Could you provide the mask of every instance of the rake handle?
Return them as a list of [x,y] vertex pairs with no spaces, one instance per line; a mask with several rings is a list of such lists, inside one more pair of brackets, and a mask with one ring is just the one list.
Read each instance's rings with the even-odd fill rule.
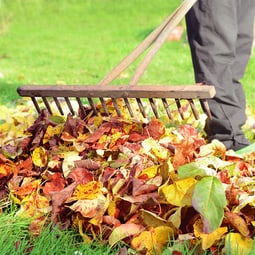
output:
[[160,48],[166,40],[171,31],[175,28],[182,19],[197,0],[184,0],[181,4],[171,15],[167,17],[165,21],[162,23],[153,31],[128,55],[116,66],[97,84],[100,85],[106,85],[113,81],[123,71],[132,63],[148,48],[155,42],[155,43],[138,67],[130,83],[131,85],[135,85],[143,74],[146,69]]

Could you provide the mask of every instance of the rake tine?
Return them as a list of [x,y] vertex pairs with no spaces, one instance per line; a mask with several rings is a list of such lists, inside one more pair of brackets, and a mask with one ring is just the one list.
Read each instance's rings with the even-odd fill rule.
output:
[[112,100],[113,104],[118,116],[121,117],[122,115],[117,103],[116,99],[114,98],[112,98]]
[[169,106],[166,99],[164,98],[162,98],[163,105],[165,109],[169,119],[172,120],[173,120],[173,117],[170,111],[169,110]]
[[80,98],[78,97],[76,97],[76,100],[79,106],[79,108],[81,112],[82,118],[85,118],[86,116],[86,114],[83,103],[82,103]]
[[64,97],[65,100],[70,111],[72,115],[75,115],[75,113],[72,106],[70,101],[68,97]]
[[196,108],[193,100],[191,99],[187,99],[190,105],[195,118],[197,121],[199,118],[199,114]]
[[106,115],[109,116],[110,115],[107,108],[104,98],[100,98],[102,97],[99,98],[102,106]]
[[37,112],[40,113],[41,113],[41,110],[35,97],[31,97],[31,99],[35,107]]
[[91,100],[93,99],[89,97],[87,98],[92,109],[95,115],[98,116],[98,113],[95,105],[93,100]]
[[205,112],[209,119],[212,119],[212,117],[209,106],[208,101],[205,99],[201,99],[199,100],[202,108],[204,112]]
[[159,119],[159,117],[155,103],[153,99],[154,98],[149,98],[149,101],[154,114],[157,119]]
[[146,118],[146,114],[144,108],[144,107],[140,98],[136,98],[137,103],[140,111],[141,112],[143,117]]
[[175,99],[175,102],[177,106],[177,108],[182,120],[184,120],[184,117],[181,104],[179,99]]
[[53,98],[58,109],[61,115],[64,115],[64,113],[61,107],[61,105],[57,97],[53,97]]
[[48,101],[46,97],[42,97],[42,99],[49,113],[52,114],[52,110],[51,109]]
[[128,98],[124,98],[125,104],[126,105],[128,110],[131,117],[134,117],[134,115],[131,107],[129,102]]

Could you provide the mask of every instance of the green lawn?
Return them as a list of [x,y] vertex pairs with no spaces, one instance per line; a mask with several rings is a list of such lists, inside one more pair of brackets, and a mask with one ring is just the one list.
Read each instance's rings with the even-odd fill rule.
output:
[[[138,44],[152,30],[165,19],[177,5],[179,1],[174,4],[162,0],[146,1],[114,1],[110,0],[78,1],[18,1],[1,1],[5,11],[1,18],[2,20],[0,43],[0,71],[2,75],[1,82],[1,98],[11,99],[17,97],[15,89],[18,85],[31,83],[48,84],[64,83],[69,84],[95,84]],[[187,83],[192,77],[192,71],[189,75],[185,70],[189,69],[189,55],[175,53],[188,52],[187,44],[180,43],[172,45],[168,44],[162,55],[152,65],[150,75],[145,75],[146,80],[153,83],[178,81],[176,71],[176,62],[183,63],[183,70],[178,71],[185,73]],[[169,54],[171,48],[173,52]]]
[[[145,36],[164,20],[178,5],[182,1],[144,0],[137,1],[133,0],[125,1],[101,0],[74,0],[70,1],[60,0],[49,1],[45,0],[31,0],[27,1],[13,0],[0,0],[1,13],[0,20],[0,103],[5,103],[17,98],[16,88],[20,85],[27,84],[95,84],[141,42]],[[154,84],[193,84],[193,73],[188,45],[185,34],[180,42],[167,42],[160,50],[142,78],[141,83]],[[253,54],[244,81],[248,104],[253,104],[255,89],[253,85],[255,61]],[[127,70],[125,75],[131,79],[136,63]],[[128,78],[123,78],[119,83],[128,84]]]

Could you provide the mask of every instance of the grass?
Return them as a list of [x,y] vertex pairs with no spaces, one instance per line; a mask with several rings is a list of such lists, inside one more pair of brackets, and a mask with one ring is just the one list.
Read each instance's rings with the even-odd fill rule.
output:
[[106,245],[92,242],[90,243],[84,243],[81,239],[80,235],[74,230],[61,230],[58,228],[51,225],[46,226],[39,236],[32,236],[29,230],[30,219],[18,217],[15,214],[15,209],[8,212],[0,213],[0,230],[2,234],[0,236],[0,255],[39,255],[37,254],[46,255],[84,255],[82,254],[91,255],[102,255],[115,254],[119,248],[111,248]]
[[[145,36],[164,20],[177,6],[181,1],[173,1],[153,0],[149,2],[145,0],[116,1],[110,0],[88,0],[84,1],[74,0],[70,1],[60,0],[49,1],[43,0],[13,1],[0,0],[1,13],[0,20],[0,78],[0,103],[5,103],[17,98],[16,88],[20,85],[29,84],[97,84],[105,75],[143,40]],[[151,84],[194,84],[193,73],[188,43],[185,34],[180,42],[167,42],[160,50],[142,78],[140,83]],[[250,62],[244,81],[248,103],[253,105],[255,89],[253,85],[255,62],[253,55]],[[124,78],[120,79],[118,83],[127,84],[133,73],[136,63],[127,70]]]
[[[95,84],[138,44],[156,26],[177,6],[178,2],[170,4],[162,0],[158,1],[154,0],[149,3],[143,0],[138,3],[134,0],[123,2],[109,0],[81,1],[51,1],[37,0],[37,5],[31,4],[36,1],[27,1],[21,2],[16,1],[2,1],[5,11],[5,15],[2,19],[6,25],[1,35],[0,44],[0,71],[5,78],[1,78],[2,88],[8,87],[13,89],[3,98],[7,100],[17,97],[15,89],[18,85],[31,83],[50,84],[62,83],[71,84]],[[161,68],[165,68],[171,78],[171,65],[166,64],[174,61],[173,54],[166,53],[156,61],[152,68],[151,78],[145,77],[149,82],[167,82]],[[174,46],[180,51],[178,43]],[[182,47],[187,51],[187,45]]]
[[[43,0],[0,0],[0,104],[6,104],[17,99],[16,87],[26,84],[95,84],[123,58],[137,46],[145,37],[149,33],[169,15],[181,1],[148,0],[131,0],[127,1],[113,0],[55,0],[51,1]],[[117,253],[108,247],[97,244],[84,245],[74,231],[60,231],[56,228],[47,227],[38,238],[34,239],[29,233],[28,228],[30,222],[16,218],[14,212],[9,213],[0,213],[0,230],[6,234],[0,236],[0,255],[9,254],[79,254],[112,254]],[[188,46],[185,35],[180,42],[168,42],[163,46],[142,78],[141,83],[150,84],[194,84],[192,65]],[[255,89],[253,82],[255,78],[255,55],[253,54],[250,60],[243,82],[249,106],[255,107],[254,99]],[[137,62],[125,72],[125,78],[121,78],[118,82],[126,84],[131,77]],[[192,254],[186,250],[183,246],[183,254]],[[167,249],[163,254],[171,254]]]

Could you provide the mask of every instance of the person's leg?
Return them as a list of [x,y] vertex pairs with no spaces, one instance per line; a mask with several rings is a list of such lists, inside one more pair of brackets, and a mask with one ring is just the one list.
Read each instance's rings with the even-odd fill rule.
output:
[[[242,87],[239,80],[244,72],[247,62],[243,60],[239,53],[244,51],[247,56],[250,52],[250,47],[245,47],[237,46],[237,38],[240,36],[238,20],[240,15],[238,11],[243,4],[247,7],[252,4],[253,0],[212,0],[199,0],[186,16],[187,29],[193,63],[196,82],[210,84],[214,85],[216,89],[216,95],[214,99],[209,100],[209,104],[213,118],[207,121],[206,130],[209,140],[218,139],[224,143],[227,148],[233,148],[238,149],[250,143],[245,139],[240,127],[245,123],[246,118],[245,113],[245,99]],[[243,16],[255,17],[249,11]],[[238,75],[232,76],[237,67],[239,68]],[[234,64],[237,56],[241,64]],[[238,56],[236,55],[237,51],[236,47],[243,50],[238,52]],[[251,18],[245,23],[249,23]]]
[[255,8],[255,4],[254,0],[239,0],[239,5],[240,5],[238,13],[238,30],[236,46],[236,55],[235,62],[232,64],[233,82],[236,86],[237,90],[236,94],[240,96],[240,102],[245,102],[245,97],[241,88],[241,92],[239,89],[241,86],[240,80],[243,76],[248,62],[250,57],[254,38],[254,22]]

